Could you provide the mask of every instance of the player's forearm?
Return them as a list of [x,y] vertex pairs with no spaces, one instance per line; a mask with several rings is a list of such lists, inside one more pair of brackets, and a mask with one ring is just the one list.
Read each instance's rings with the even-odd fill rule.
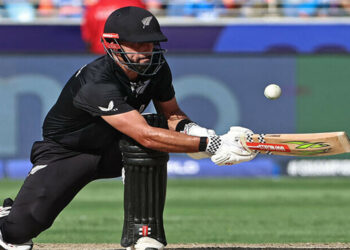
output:
[[176,100],[175,97],[170,100],[165,102],[154,101],[154,104],[158,113],[163,114],[166,118],[168,122],[168,126],[170,130],[175,130],[180,121],[185,120],[190,120],[188,116],[182,111],[178,105]]
[[103,119],[113,127],[122,133],[132,138],[145,147],[166,152],[181,152],[185,153],[190,152],[199,152],[200,137],[196,137],[187,135],[183,133],[176,132],[171,130],[158,128],[154,127],[148,125],[145,119],[136,111],[131,111],[126,113],[118,115],[106,116],[102,116]]
[[175,130],[176,127],[180,120],[189,119],[187,115],[179,108],[177,108],[174,110],[169,111],[162,109],[158,104],[157,108],[158,112],[163,114],[166,118],[168,122],[168,126],[170,130]]
[[167,152],[187,153],[194,152],[199,152],[200,137],[191,136],[176,132],[164,129],[152,127],[148,127],[137,140],[141,144],[146,147],[156,150]]

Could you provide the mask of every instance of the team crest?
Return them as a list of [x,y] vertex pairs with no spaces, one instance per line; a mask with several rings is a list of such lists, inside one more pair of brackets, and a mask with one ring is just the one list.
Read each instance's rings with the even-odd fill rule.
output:
[[144,30],[147,25],[148,27],[150,23],[153,17],[154,16],[148,16],[150,17],[146,17],[142,19],[143,28]]

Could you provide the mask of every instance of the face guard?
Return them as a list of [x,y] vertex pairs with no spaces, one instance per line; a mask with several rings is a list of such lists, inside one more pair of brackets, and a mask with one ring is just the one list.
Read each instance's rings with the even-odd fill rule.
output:
[[[158,42],[154,44],[154,48],[152,52],[125,52],[120,45],[118,41],[120,35],[113,33],[104,33],[102,36],[101,41],[104,48],[107,53],[115,62],[119,63],[124,66],[140,75],[145,76],[152,76],[156,74],[164,63],[165,61],[163,54],[167,51],[161,48]],[[143,63],[135,62],[131,61],[128,55],[132,55],[133,54],[141,54],[149,58],[149,63]],[[119,59],[122,58],[122,60]]]

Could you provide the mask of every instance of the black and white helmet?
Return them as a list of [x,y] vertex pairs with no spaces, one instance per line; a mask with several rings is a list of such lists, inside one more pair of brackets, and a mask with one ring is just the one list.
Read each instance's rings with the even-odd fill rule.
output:
[[[159,43],[167,41],[167,37],[162,33],[158,21],[154,15],[145,9],[137,7],[125,7],[116,10],[110,15],[106,21],[101,41],[106,51],[112,59],[120,63],[140,75],[147,76],[151,76],[157,73],[165,61],[164,56],[165,50],[161,48]],[[122,41],[128,42],[145,43],[154,42],[154,48],[152,52],[125,52],[121,47],[119,42],[124,42]],[[139,63],[133,62],[129,59],[128,54],[141,54],[145,55],[149,54],[150,58],[149,62],[145,63]],[[118,55],[122,57],[123,61],[118,59]]]

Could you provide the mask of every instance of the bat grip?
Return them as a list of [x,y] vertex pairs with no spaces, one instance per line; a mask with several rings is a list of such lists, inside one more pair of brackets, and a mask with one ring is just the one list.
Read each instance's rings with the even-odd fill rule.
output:
[[248,151],[248,152],[252,152],[249,148],[246,143],[246,135],[241,135],[240,138],[240,142],[244,149]]

